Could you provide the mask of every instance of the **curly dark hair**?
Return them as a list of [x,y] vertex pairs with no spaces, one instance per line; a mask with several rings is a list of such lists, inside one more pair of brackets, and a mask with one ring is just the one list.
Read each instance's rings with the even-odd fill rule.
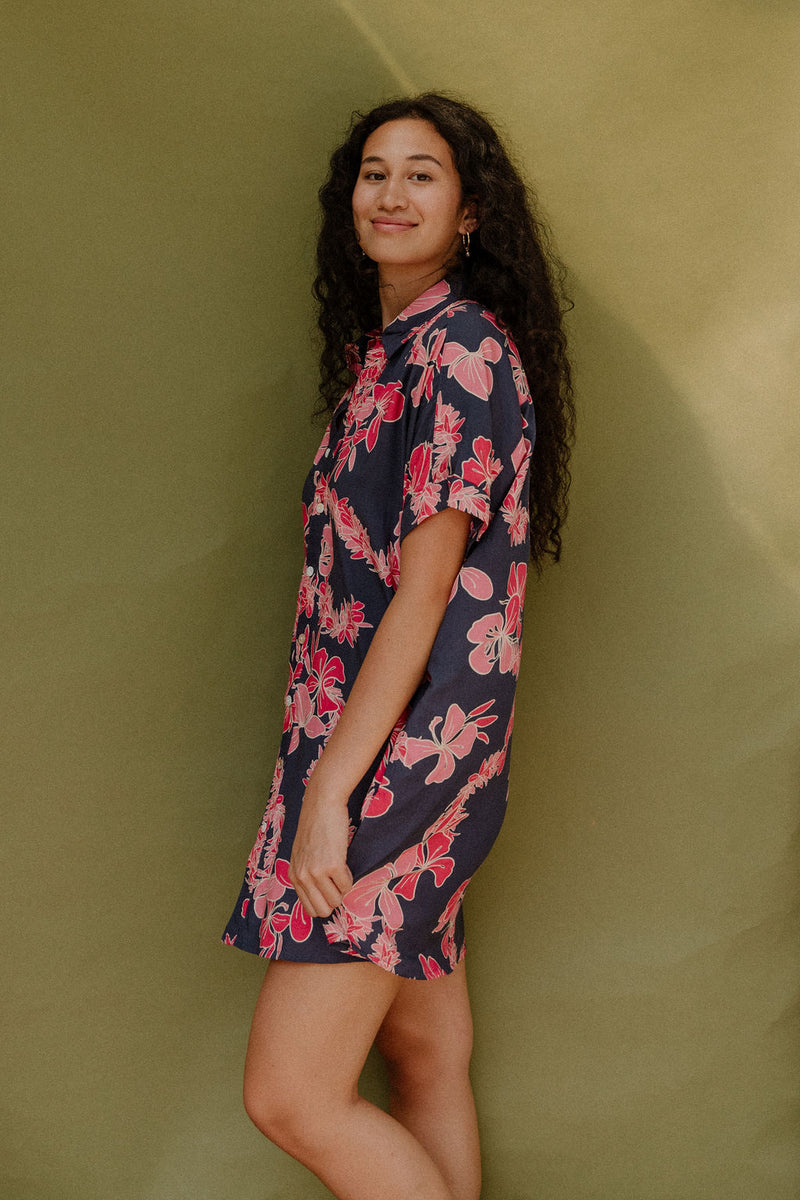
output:
[[319,192],[323,216],[317,247],[318,272],[312,289],[319,304],[318,326],[322,336],[320,411],[333,410],[352,381],[345,354],[345,345],[380,325],[381,315],[376,264],[362,255],[354,230],[351,200],[360,169],[363,146],[370,134],[384,123],[403,118],[427,120],[449,144],[465,198],[476,202],[479,227],[471,236],[470,255],[459,263],[466,298],[480,302],[508,328],[519,350],[534,401],[536,429],[531,475],[531,558],[540,569],[546,554],[558,562],[561,552],[561,525],[566,518],[570,447],[574,437],[574,404],[563,316],[573,305],[562,293],[564,269],[551,251],[549,234],[536,210],[535,200],[486,117],[468,105],[440,92],[386,102],[366,114],[354,113],[347,139],[331,156],[329,176]]

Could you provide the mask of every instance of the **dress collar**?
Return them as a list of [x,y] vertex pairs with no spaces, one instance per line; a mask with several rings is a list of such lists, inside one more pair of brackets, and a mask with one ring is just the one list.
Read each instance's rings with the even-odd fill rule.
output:
[[414,299],[383,331],[376,329],[365,335],[356,343],[347,346],[348,365],[357,373],[365,365],[367,353],[382,344],[387,360],[424,325],[450,304],[460,299],[463,294],[463,283],[459,276],[444,277]]

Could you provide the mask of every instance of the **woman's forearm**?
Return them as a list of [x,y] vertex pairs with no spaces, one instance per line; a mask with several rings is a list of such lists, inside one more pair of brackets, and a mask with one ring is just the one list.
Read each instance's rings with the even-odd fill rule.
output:
[[437,604],[419,605],[398,590],[386,611],[376,631],[345,706],[312,777],[309,788],[316,795],[334,802],[347,803],[348,797],[370,766],[422,679],[430,652],[444,613],[444,607]]
[[341,715],[310,781],[308,793],[331,802],[344,804],[377,755],[421,681],[463,556],[470,520],[464,513],[448,510],[428,520],[405,538],[399,587],[380,622]]

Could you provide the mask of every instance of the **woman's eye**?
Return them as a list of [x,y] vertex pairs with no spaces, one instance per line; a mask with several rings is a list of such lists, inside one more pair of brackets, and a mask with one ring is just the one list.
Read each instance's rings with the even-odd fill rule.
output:
[[378,171],[368,171],[363,175],[366,180],[372,181],[383,178],[383,174]]
[[416,172],[410,177],[416,180],[427,181],[431,179],[431,177],[428,173],[422,172]]

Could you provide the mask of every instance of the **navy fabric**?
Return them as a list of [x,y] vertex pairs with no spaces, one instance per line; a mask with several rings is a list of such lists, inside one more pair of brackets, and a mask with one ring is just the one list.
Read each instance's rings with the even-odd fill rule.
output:
[[[305,556],[292,643],[284,730],[268,803],[224,940],[262,956],[314,962],[369,960],[406,978],[433,978],[453,970],[465,952],[461,905],[468,882],[492,846],[504,818],[529,545],[529,467],[533,435],[533,408],[517,349],[496,318],[475,302],[463,299],[458,279],[442,280],[420,296],[382,332],[375,331],[350,350],[355,377],[326,430],[303,490]],[[288,864],[305,787],[346,700],[375,630],[398,585],[402,538],[417,524],[449,506],[472,516],[467,550],[422,680],[405,713],[349,801],[351,837],[347,859],[355,884],[330,918],[308,918],[288,880]]]

